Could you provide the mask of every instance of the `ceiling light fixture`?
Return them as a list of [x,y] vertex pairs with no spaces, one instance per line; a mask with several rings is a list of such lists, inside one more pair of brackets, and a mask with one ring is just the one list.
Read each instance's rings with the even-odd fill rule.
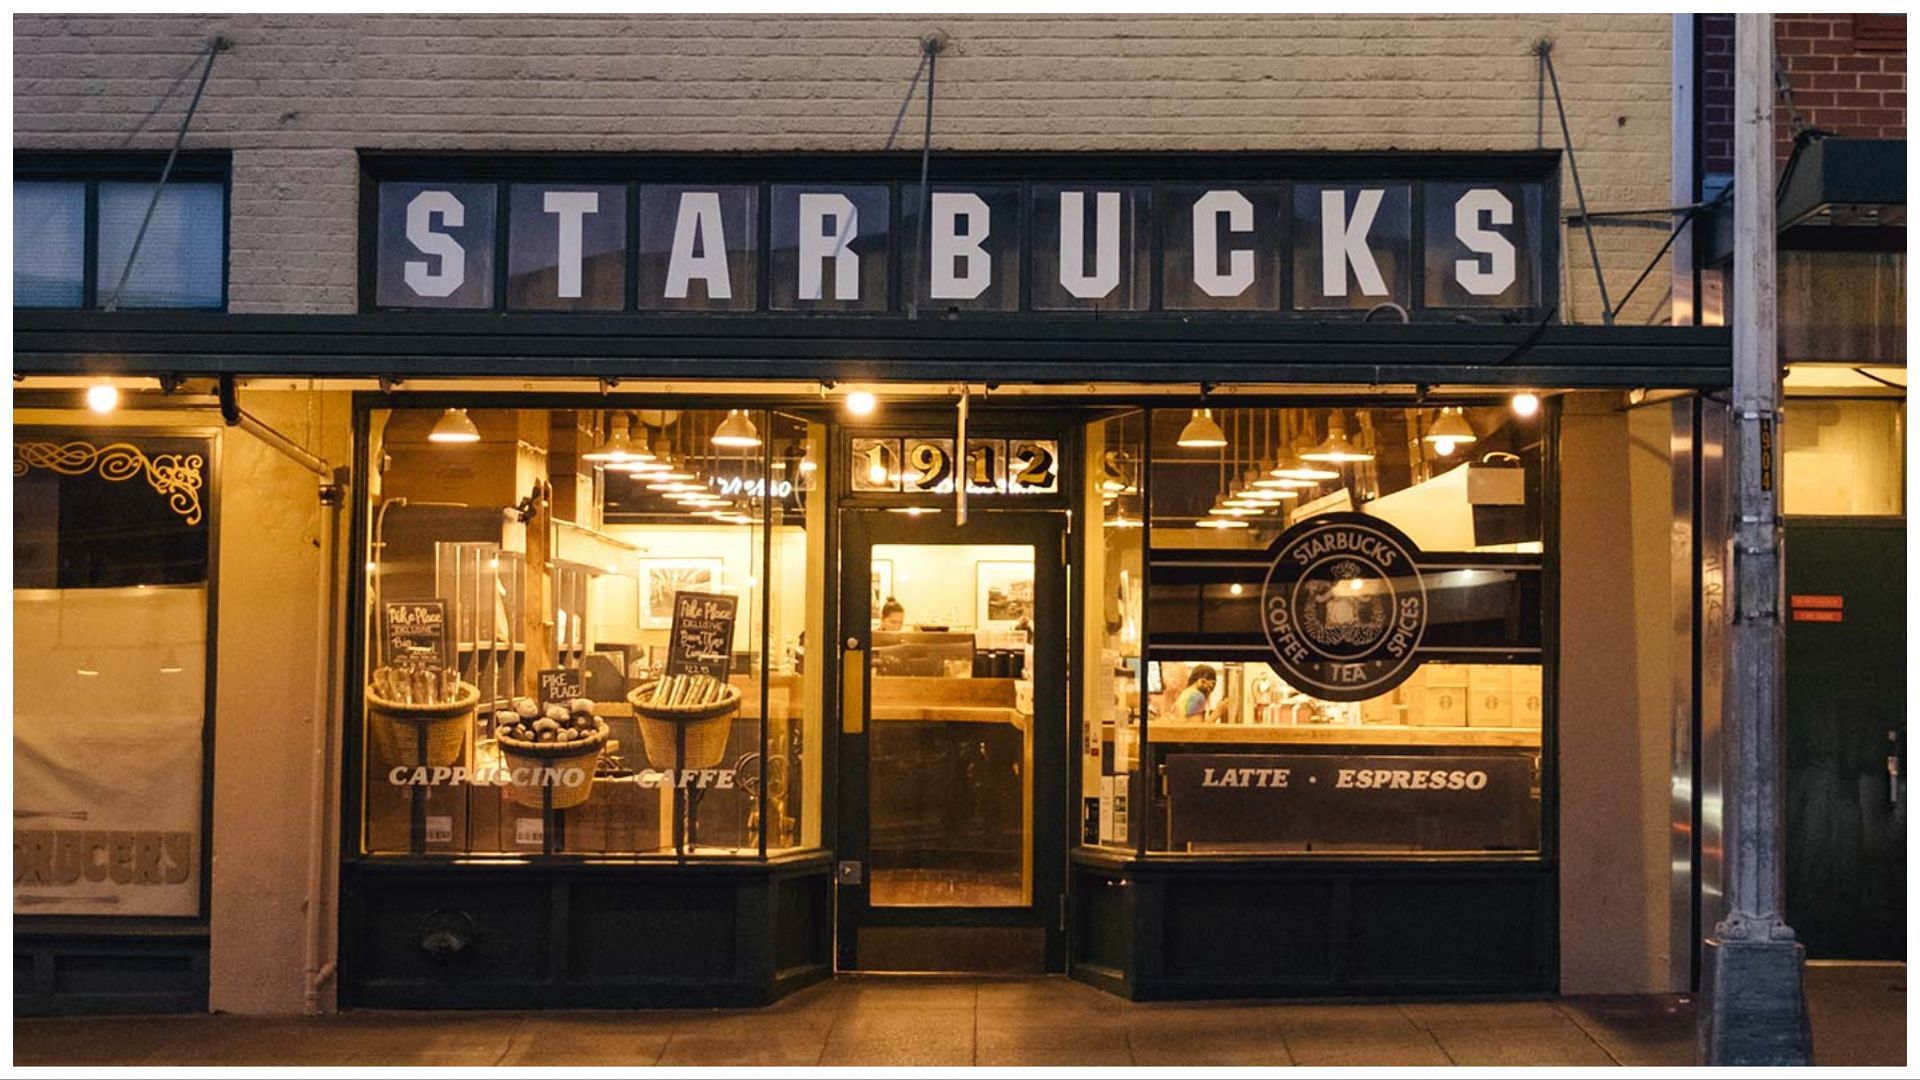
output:
[[481,438],[480,433],[464,408],[447,408],[431,430],[427,438],[432,442],[453,444],[478,442]]
[[711,444],[725,448],[751,448],[760,446],[762,442],[756,427],[743,410],[730,410],[728,415],[714,431],[710,438]]
[[1220,448],[1226,446],[1227,441],[1223,431],[1212,416],[1210,408],[1193,409],[1190,419],[1178,436],[1177,445],[1184,448]]

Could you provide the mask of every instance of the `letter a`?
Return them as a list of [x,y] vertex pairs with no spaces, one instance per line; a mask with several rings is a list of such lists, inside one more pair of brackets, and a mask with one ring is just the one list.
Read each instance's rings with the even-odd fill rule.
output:
[[[665,298],[687,299],[690,279],[698,278],[704,282],[708,300],[731,300],[730,278],[726,256],[726,248],[719,193],[710,191],[689,191],[683,193],[680,200],[664,290]],[[696,239],[700,240],[701,254],[694,254]]]

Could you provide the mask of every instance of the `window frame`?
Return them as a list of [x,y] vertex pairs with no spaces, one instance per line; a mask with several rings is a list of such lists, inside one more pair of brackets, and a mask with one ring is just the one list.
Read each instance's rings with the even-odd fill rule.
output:
[[[65,182],[84,185],[83,220],[82,294],[79,307],[15,307],[15,311],[66,311],[99,312],[99,185],[104,182],[156,183],[165,167],[167,154],[156,151],[103,154],[72,152],[16,154],[13,182]],[[222,151],[178,155],[167,182],[218,182],[221,186],[222,214],[222,237],[220,261],[220,296],[217,306],[151,307],[126,307],[122,310],[228,312],[231,296],[232,204],[231,153]]]
[[14,426],[13,442],[32,437],[53,440],[96,438],[102,433],[135,441],[152,438],[200,439],[208,445],[202,494],[208,538],[207,561],[207,608],[203,720],[201,730],[200,806],[198,895],[195,915],[39,914],[15,912],[15,929],[42,932],[73,927],[110,929],[115,932],[143,929],[163,932],[169,929],[208,927],[211,918],[214,791],[218,693],[220,538],[224,441],[220,429],[201,425],[121,425],[32,421]]

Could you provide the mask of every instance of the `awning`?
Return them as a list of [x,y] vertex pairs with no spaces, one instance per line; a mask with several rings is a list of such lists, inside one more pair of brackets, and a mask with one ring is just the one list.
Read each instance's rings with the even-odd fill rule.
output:
[[962,380],[991,383],[1269,383],[1458,386],[1719,388],[1731,383],[1731,337],[1727,328],[1515,324],[1375,323],[1248,319],[985,317],[911,320],[903,316],[576,316],[391,313],[327,316],[160,312],[18,312],[14,322],[15,375],[208,375],[391,378],[558,377],[611,379],[909,381]]

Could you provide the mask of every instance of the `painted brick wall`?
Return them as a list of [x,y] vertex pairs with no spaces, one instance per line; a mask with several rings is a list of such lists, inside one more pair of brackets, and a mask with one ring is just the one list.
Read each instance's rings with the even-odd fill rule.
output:
[[[939,65],[935,150],[1361,149],[1513,150],[1537,145],[1535,39],[1550,36],[1590,205],[1595,211],[1667,204],[1671,27],[1668,16],[1257,16],[1051,17],[1047,16],[631,17],[228,15],[26,16],[14,19],[15,148],[108,149],[167,146],[184,110],[208,39],[224,33],[235,46],[218,60],[188,146],[234,151],[231,309],[242,312],[347,312],[355,309],[355,154],[359,148],[542,151],[866,150],[883,146],[917,62],[917,36],[937,25],[953,37]],[[1600,230],[1601,258],[1616,297],[1659,248],[1665,228],[1614,225]],[[1584,246],[1568,245],[1568,317],[1597,322],[1601,314]],[[1659,320],[1663,290],[1643,288],[1624,321]],[[1549,102],[1544,143],[1562,144]]]
[[[1776,158],[1784,162],[1791,150],[1791,112],[1796,110],[1807,125],[1848,137],[1898,139],[1906,138],[1906,72],[1905,15],[1788,14],[1775,17],[1775,41],[1779,62],[1791,86],[1791,107],[1786,97],[1776,98]],[[1704,153],[1706,172],[1732,171],[1733,107],[1732,71],[1734,18],[1730,15],[1702,16],[1701,38],[1705,52],[1703,97]]]

